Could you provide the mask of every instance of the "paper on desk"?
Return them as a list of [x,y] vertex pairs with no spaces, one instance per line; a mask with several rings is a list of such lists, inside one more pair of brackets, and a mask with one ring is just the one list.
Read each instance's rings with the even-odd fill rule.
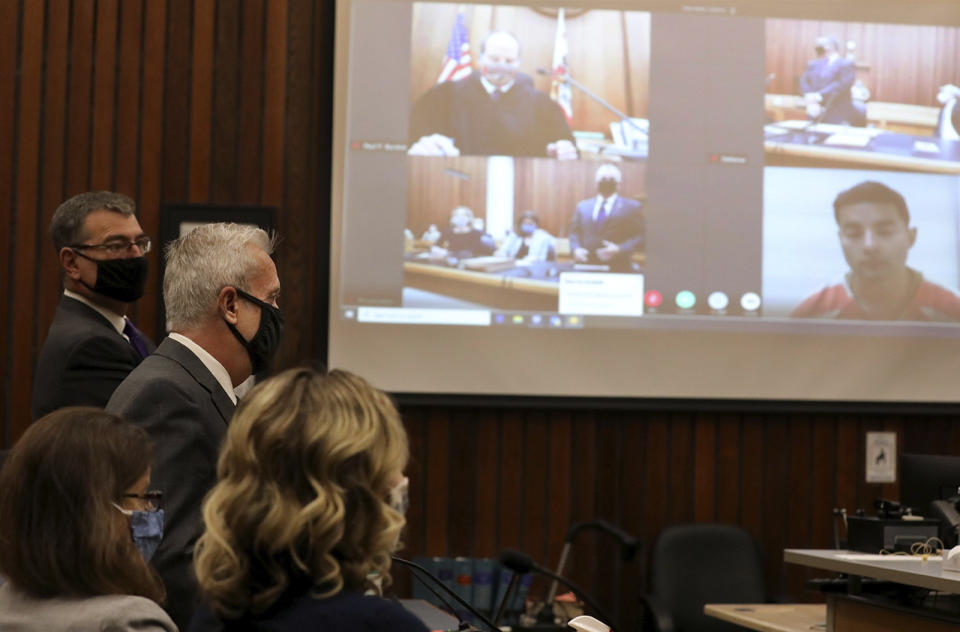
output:
[[940,147],[935,143],[928,141],[916,141],[913,147],[914,151],[924,153],[940,154]]
[[[838,554],[835,558],[850,561],[891,561],[895,562],[906,561],[923,561],[924,557],[920,556],[904,555],[899,555],[885,554],[887,555],[859,553],[857,554]],[[941,555],[929,555],[924,559],[929,560],[941,560]]]
[[823,145],[830,146],[837,146],[856,147],[861,148],[867,146],[871,140],[870,136],[856,134],[844,133],[835,133],[823,140]]

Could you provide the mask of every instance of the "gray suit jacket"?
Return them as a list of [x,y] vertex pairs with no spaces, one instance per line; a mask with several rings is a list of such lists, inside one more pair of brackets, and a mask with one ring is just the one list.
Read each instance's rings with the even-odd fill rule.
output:
[[154,602],[143,597],[130,595],[110,595],[82,598],[64,598],[34,599],[15,589],[8,583],[0,587],[0,630],[16,630],[20,632],[177,632],[177,628],[165,612]]
[[186,628],[196,604],[197,590],[192,561],[194,547],[203,530],[201,507],[205,495],[215,483],[218,453],[235,406],[216,379],[193,352],[174,340],[166,338],[153,354],[144,360],[115,391],[106,408],[146,429],[154,442],[154,460],[152,464],[151,487],[164,492],[165,527],[163,539],[152,561],[165,583],[168,595],[166,609],[178,626]]

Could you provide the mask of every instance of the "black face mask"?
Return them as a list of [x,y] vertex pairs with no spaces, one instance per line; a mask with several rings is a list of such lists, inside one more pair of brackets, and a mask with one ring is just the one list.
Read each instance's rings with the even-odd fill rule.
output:
[[617,183],[614,179],[603,178],[597,184],[597,190],[600,195],[605,198],[609,197],[617,192]]
[[234,325],[228,322],[226,323],[228,327],[247,352],[251,362],[253,374],[258,374],[269,369],[274,355],[280,344],[283,332],[284,324],[283,318],[279,309],[235,287],[238,295],[248,301],[259,306],[261,311],[260,323],[257,331],[251,340],[246,341]]
[[148,271],[148,263],[146,257],[107,259],[93,259],[75,249],[76,254],[95,263],[97,268],[96,284],[92,287],[81,279],[81,283],[93,292],[124,303],[130,303],[136,301],[143,295]]

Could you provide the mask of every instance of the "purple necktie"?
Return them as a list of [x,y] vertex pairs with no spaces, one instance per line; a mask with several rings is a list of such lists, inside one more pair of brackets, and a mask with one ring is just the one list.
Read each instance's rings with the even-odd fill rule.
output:
[[597,214],[596,223],[598,225],[602,224],[606,220],[607,212],[606,208],[608,203],[608,199],[604,199],[601,204],[600,208]]
[[130,343],[140,356],[142,358],[148,357],[149,353],[145,340],[142,335],[130,321],[125,318],[125,322],[123,332],[128,338]]

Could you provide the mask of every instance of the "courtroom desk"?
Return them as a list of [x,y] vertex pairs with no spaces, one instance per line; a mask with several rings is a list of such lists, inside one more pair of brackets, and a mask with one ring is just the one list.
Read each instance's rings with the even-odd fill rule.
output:
[[[936,130],[941,108],[920,105],[873,101],[867,101],[866,106],[866,118],[869,125],[889,131],[922,136],[933,136]],[[770,120],[779,121],[801,118],[806,118],[806,103],[801,95],[785,94],[765,94],[765,109]]]
[[705,614],[758,632],[806,632],[826,629],[826,605],[822,604],[705,604],[704,609]]
[[[960,593],[960,573],[942,570],[940,557],[932,557],[925,561],[905,556],[878,556],[849,551],[788,549],[784,551],[784,562],[850,575],[850,595],[829,594],[827,600],[827,614],[828,630],[843,632],[847,630],[870,630],[883,631],[912,630],[935,631],[960,629],[960,615],[955,600],[944,597],[938,604],[935,598],[922,605],[909,605],[904,594],[915,588],[948,593]],[[860,580],[864,577],[895,583],[904,587],[903,593],[894,599],[876,595],[860,595]]]
[[[768,125],[765,141],[765,166],[806,166],[886,169],[955,174],[960,174],[960,142],[925,136],[915,136],[864,128],[848,128],[847,134],[872,136],[866,146],[858,147],[823,144],[833,133],[835,126],[813,125],[806,129],[783,128],[781,132],[770,132],[777,124]],[[914,143],[918,141],[928,143],[937,148],[936,152],[916,152]],[[794,125],[803,125],[803,121],[788,121]]]
[[[825,140],[832,135],[833,126],[814,125],[805,130],[785,129],[780,133],[767,133],[764,143],[765,158],[764,162],[767,166],[826,167],[834,166],[960,174],[960,141],[946,140],[930,136],[916,136],[853,127],[849,128],[849,135],[867,134],[873,137],[865,147],[848,147],[824,144]],[[936,152],[916,152],[913,145],[917,141],[926,142],[937,148]]]
[[573,269],[573,263],[550,263],[536,264],[525,270],[518,268],[496,272],[483,272],[422,262],[407,261],[403,263],[404,285],[439,294],[495,308],[514,310],[547,311],[556,312],[558,308],[558,279],[560,271]]

